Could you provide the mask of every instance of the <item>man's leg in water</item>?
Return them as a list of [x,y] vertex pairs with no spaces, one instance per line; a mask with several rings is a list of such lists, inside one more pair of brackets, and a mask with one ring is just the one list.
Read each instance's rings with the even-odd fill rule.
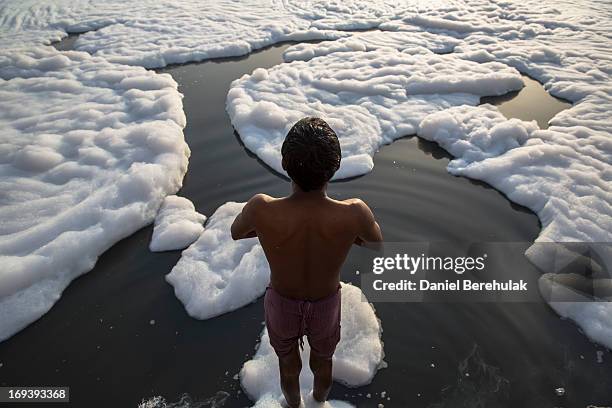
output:
[[326,358],[318,357],[311,353],[309,364],[314,375],[313,394],[314,399],[319,402],[323,402],[327,400],[332,384],[332,358]]
[[281,382],[281,387],[289,408],[299,408],[301,400],[299,381],[299,377],[302,365],[299,348],[295,347],[291,353],[279,358],[279,363]]

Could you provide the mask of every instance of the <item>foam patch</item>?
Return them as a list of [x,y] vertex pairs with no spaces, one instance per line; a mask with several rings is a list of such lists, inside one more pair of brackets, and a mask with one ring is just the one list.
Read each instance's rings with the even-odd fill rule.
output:
[[92,269],[98,257],[117,241],[132,234],[152,221],[164,197],[177,191],[181,186],[190,153],[182,132],[185,122],[181,98],[174,80],[168,75],[160,75],[142,68],[115,64],[81,52],[59,52],[50,47],[35,48],[25,51],[0,51],[0,265],[0,341],[7,338],[47,312],[74,278]]
[[174,286],[175,294],[184,305],[190,316],[199,319],[207,319],[234,310],[252,302],[262,295],[269,281],[270,269],[262,249],[256,238],[234,241],[231,237],[230,228],[233,221],[243,208],[244,203],[229,202],[218,208],[210,218],[198,240],[183,252],[181,258],[165,279]]
[[155,252],[173,250],[184,249],[195,241],[204,230],[203,224],[207,217],[195,211],[194,204],[186,198],[172,195],[165,198],[155,219],[155,224],[150,245],[150,250]]
[[366,52],[352,52],[334,53],[309,60],[282,64],[266,70],[260,69],[233,82],[227,98],[227,109],[233,124],[245,145],[263,161],[279,173],[285,174],[281,164],[280,148],[286,134],[293,124],[306,115],[323,117],[338,134],[342,151],[341,167],[333,178],[339,179],[360,175],[371,171],[373,167],[372,157],[379,147],[400,137],[415,133],[421,120],[428,114],[457,105],[476,105],[482,95],[500,95],[520,88],[524,85],[518,71],[500,63],[479,64],[463,60],[452,55],[436,55],[423,48],[416,47],[402,52],[387,48]]

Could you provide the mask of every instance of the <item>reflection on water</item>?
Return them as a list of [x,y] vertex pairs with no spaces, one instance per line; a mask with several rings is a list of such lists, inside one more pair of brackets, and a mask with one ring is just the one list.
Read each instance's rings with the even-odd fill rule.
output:
[[518,91],[511,92],[503,96],[489,97],[485,97],[481,99],[481,103],[490,103],[497,106],[500,111],[508,118],[516,118],[527,121],[536,120],[540,128],[544,129],[548,128],[548,122],[556,113],[571,107],[571,103],[552,97],[544,89],[537,81],[526,76],[523,76],[525,87]]
[[70,34],[59,42],[52,45],[56,48],[61,51],[66,51],[73,50],[74,48],[75,43],[79,36],[79,33],[74,33]]
[[[246,360],[251,358],[262,328],[263,308],[261,299],[237,311],[201,322],[189,317],[163,278],[180,257],[180,252],[150,253],[147,248],[152,228],[148,227],[121,241],[104,254],[91,272],[73,282],[50,312],[38,321],[0,345],[0,385],[69,385],[74,407],[138,406],[142,399],[161,395],[169,401],[179,401],[186,392],[196,401],[204,401],[221,390],[228,393],[224,407],[241,407],[251,405],[234,377]],[[609,352],[589,342],[570,322],[562,320],[543,303],[498,304],[376,303],[377,314],[382,322],[387,367],[379,372],[370,385],[352,390],[335,383],[331,397],[350,401],[360,407],[422,407],[454,401],[478,402],[483,395],[498,406],[580,406],[612,403],[608,379],[612,378],[612,359]],[[339,198],[361,196],[374,210],[388,241],[460,240],[465,241],[531,241],[540,229],[535,214],[508,201],[504,196],[482,183],[451,176],[445,169],[450,157],[434,144],[409,136],[379,149],[373,172],[347,182],[331,183],[330,194]],[[269,67],[280,62],[284,45],[240,58],[169,67],[159,71],[170,73],[179,84],[188,121],[184,134],[193,152],[181,194],[192,200],[200,212],[209,215],[225,201],[244,201],[259,191],[278,196],[289,192],[289,183],[271,172],[239,144],[224,108],[226,94],[232,80],[259,67]],[[527,81],[527,88],[505,104],[517,103],[530,118],[546,123],[552,114],[531,107],[528,90],[539,85]],[[341,279],[359,283],[348,262]],[[510,274],[524,259],[506,266]],[[554,392],[561,386],[566,391],[562,397]],[[477,377],[465,380],[466,373]],[[494,392],[497,385],[505,392]]]

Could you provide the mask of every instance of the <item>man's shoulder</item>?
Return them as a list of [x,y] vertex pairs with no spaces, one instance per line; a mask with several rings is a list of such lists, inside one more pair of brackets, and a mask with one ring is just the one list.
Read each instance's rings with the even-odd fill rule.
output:
[[346,204],[349,205],[359,206],[360,205],[365,205],[364,201],[362,199],[358,198],[350,198],[348,199],[342,200],[341,202]]
[[357,210],[358,211],[368,207],[367,205],[362,199],[358,198],[351,198],[344,200],[338,202],[341,203],[345,206],[353,210]]
[[352,198],[340,201],[335,201],[342,206],[349,212],[353,215],[358,217],[367,216],[372,213],[369,207],[362,199],[358,198]]
[[248,203],[258,204],[262,204],[270,202],[276,200],[277,198],[268,195],[263,193],[259,193],[254,195],[251,199],[249,199]]
[[262,209],[266,207],[271,203],[278,200],[278,198],[273,197],[263,193],[259,193],[250,198],[244,207],[251,211],[256,211]]

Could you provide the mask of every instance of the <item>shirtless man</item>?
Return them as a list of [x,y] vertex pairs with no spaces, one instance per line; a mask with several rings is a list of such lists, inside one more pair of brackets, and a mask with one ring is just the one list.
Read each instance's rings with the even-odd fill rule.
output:
[[332,357],[340,337],[340,291],[339,278],[341,267],[352,244],[378,243],[383,240],[380,228],[368,206],[359,199],[338,201],[326,196],[327,183],[340,166],[341,154],[338,138],[326,122],[317,118],[303,118],[291,128],[282,146],[282,166],[292,180],[292,194],[282,198],[274,198],[260,193],[251,198],[236,218],[231,228],[232,237],[236,240],[258,236],[270,266],[271,277],[264,301],[266,323],[271,343],[279,359],[281,386],[287,405],[292,408],[300,406],[301,400],[299,382],[301,359],[298,346],[303,344],[302,336],[306,335],[311,348],[309,365],[314,375],[312,398],[319,402],[326,402],[332,383]]

